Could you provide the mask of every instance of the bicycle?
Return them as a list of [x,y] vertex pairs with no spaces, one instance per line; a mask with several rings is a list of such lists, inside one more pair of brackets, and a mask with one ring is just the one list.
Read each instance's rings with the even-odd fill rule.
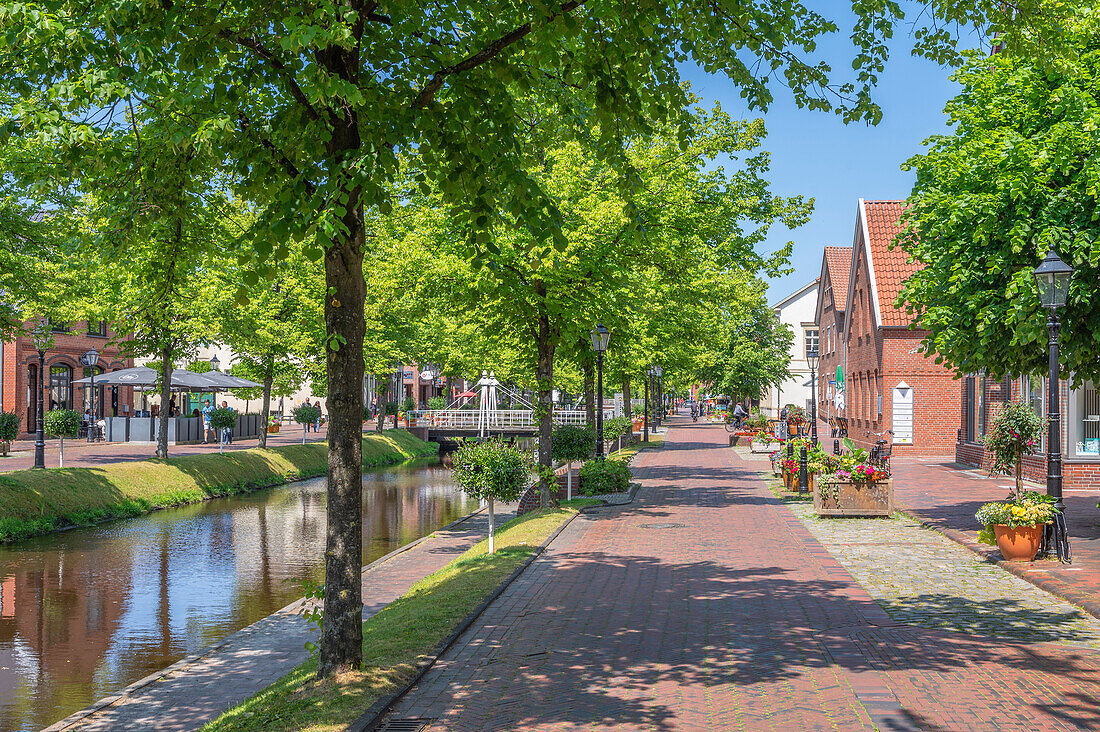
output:
[[879,437],[869,452],[869,462],[889,474],[890,472],[890,461],[892,454],[892,442],[885,439],[886,434],[894,435],[893,430],[886,430],[880,433],[867,430],[866,435]]
[[744,429],[745,417],[736,417],[731,419],[727,419],[724,423],[725,428],[727,432],[736,432]]

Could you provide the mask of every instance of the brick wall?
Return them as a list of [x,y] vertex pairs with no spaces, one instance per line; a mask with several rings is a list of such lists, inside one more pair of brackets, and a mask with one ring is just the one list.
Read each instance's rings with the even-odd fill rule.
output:
[[[133,366],[133,359],[122,357],[118,345],[112,344],[114,333],[108,328],[106,336],[87,334],[86,322],[76,322],[66,333],[54,333],[52,346],[46,351],[44,360],[45,388],[49,389],[49,373],[53,366],[66,366],[71,369],[73,382],[84,377],[83,368],[79,359],[82,354],[93,348],[100,353],[98,365],[105,372]],[[38,354],[30,337],[21,336],[4,344],[3,360],[4,380],[2,403],[4,411],[13,411],[22,418],[21,436],[29,436],[37,406],[37,394],[31,391],[31,373],[38,374]],[[83,411],[87,397],[84,385],[71,384],[70,407]],[[134,402],[134,391],[130,386],[117,389],[118,410],[121,415],[124,404],[132,411]],[[112,390],[97,387],[96,391],[101,394],[103,414],[110,416],[112,411]],[[44,394],[44,411],[51,409],[49,391]],[[34,323],[25,323],[26,328],[32,328]]]

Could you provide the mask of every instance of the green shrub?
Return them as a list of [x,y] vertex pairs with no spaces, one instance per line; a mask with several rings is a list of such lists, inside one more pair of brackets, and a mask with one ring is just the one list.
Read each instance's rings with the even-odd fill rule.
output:
[[237,413],[234,409],[227,407],[220,407],[211,411],[210,416],[210,424],[215,430],[231,429],[236,425]]
[[406,412],[416,411],[416,401],[411,397],[407,397],[403,402],[401,411]]
[[17,437],[19,432],[20,420],[19,416],[14,412],[8,412],[0,411],[0,442],[9,442],[14,441]]
[[587,461],[583,464],[580,471],[581,485],[581,492],[585,495],[598,495],[625,492],[629,490],[632,477],[629,467],[624,461],[595,459]]
[[488,501],[489,535],[489,553],[495,552],[495,521],[493,507],[493,500],[516,501],[530,482],[532,463],[529,455],[497,438],[480,442],[472,441],[464,442],[454,454],[452,460],[454,478],[464,492],[474,498]]
[[398,407],[397,403],[393,402],[387,402],[384,408],[384,414],[387,416],[393,416],[398,414]]
[[51,410],[45,414],[44,423],[44,432],[48,435],[60,438],[74,438],[78,436],[81,427],[82,415],[77,410],[58,409],[60,410]]
[[313,424],[320,418],[321,410],[313,406],[300,405],[294,408],[292,414],[294,421],[300,424]]
[[445,398],[441,396],[432,396],[427,403],[427,408],[430,410],[443,410],[447,408],[447,402]]
[[604,424],[604,436],[606,440],[613,440],[632,431],[632,421],[624,416],[620,416],[606,421]]
[[554,428],[552,435],[552,458],[557,461],[568,462],[587,459],[592,455],[595,449],[595,435],[591,428],[572,425],[559,425]]

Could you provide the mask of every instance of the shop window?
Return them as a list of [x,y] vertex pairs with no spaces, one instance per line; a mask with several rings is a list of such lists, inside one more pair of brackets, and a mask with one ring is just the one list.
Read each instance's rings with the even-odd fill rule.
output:
[[72,409],[72,385],[73,373],[72,368],[66,365],[55,365],[50,367],[49,376],[50,401],[49,409]]
[[1074,391],[1075,413],[1074,426],[1076,455],[1091,457],[1100,457],[1100,397],[1094,382],[1085,382],[1082,386]]

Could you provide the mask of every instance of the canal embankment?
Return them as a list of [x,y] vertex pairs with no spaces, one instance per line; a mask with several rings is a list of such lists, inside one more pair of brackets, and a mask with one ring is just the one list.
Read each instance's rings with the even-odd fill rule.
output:
[[[162,508],[178,506],[251,491],[324,474],[327,468],[328,445],[317,442],[263,449],[239,450],[223,454],[208,454],[111,463],[96,467],[32,469],[0,473],[0,542],[9,542],[76,526],[85,526],[113,519],[138,516]],[[363,468],[379,467],[436,454],[439,447],[402,430],[390,430],[363,436]]]

